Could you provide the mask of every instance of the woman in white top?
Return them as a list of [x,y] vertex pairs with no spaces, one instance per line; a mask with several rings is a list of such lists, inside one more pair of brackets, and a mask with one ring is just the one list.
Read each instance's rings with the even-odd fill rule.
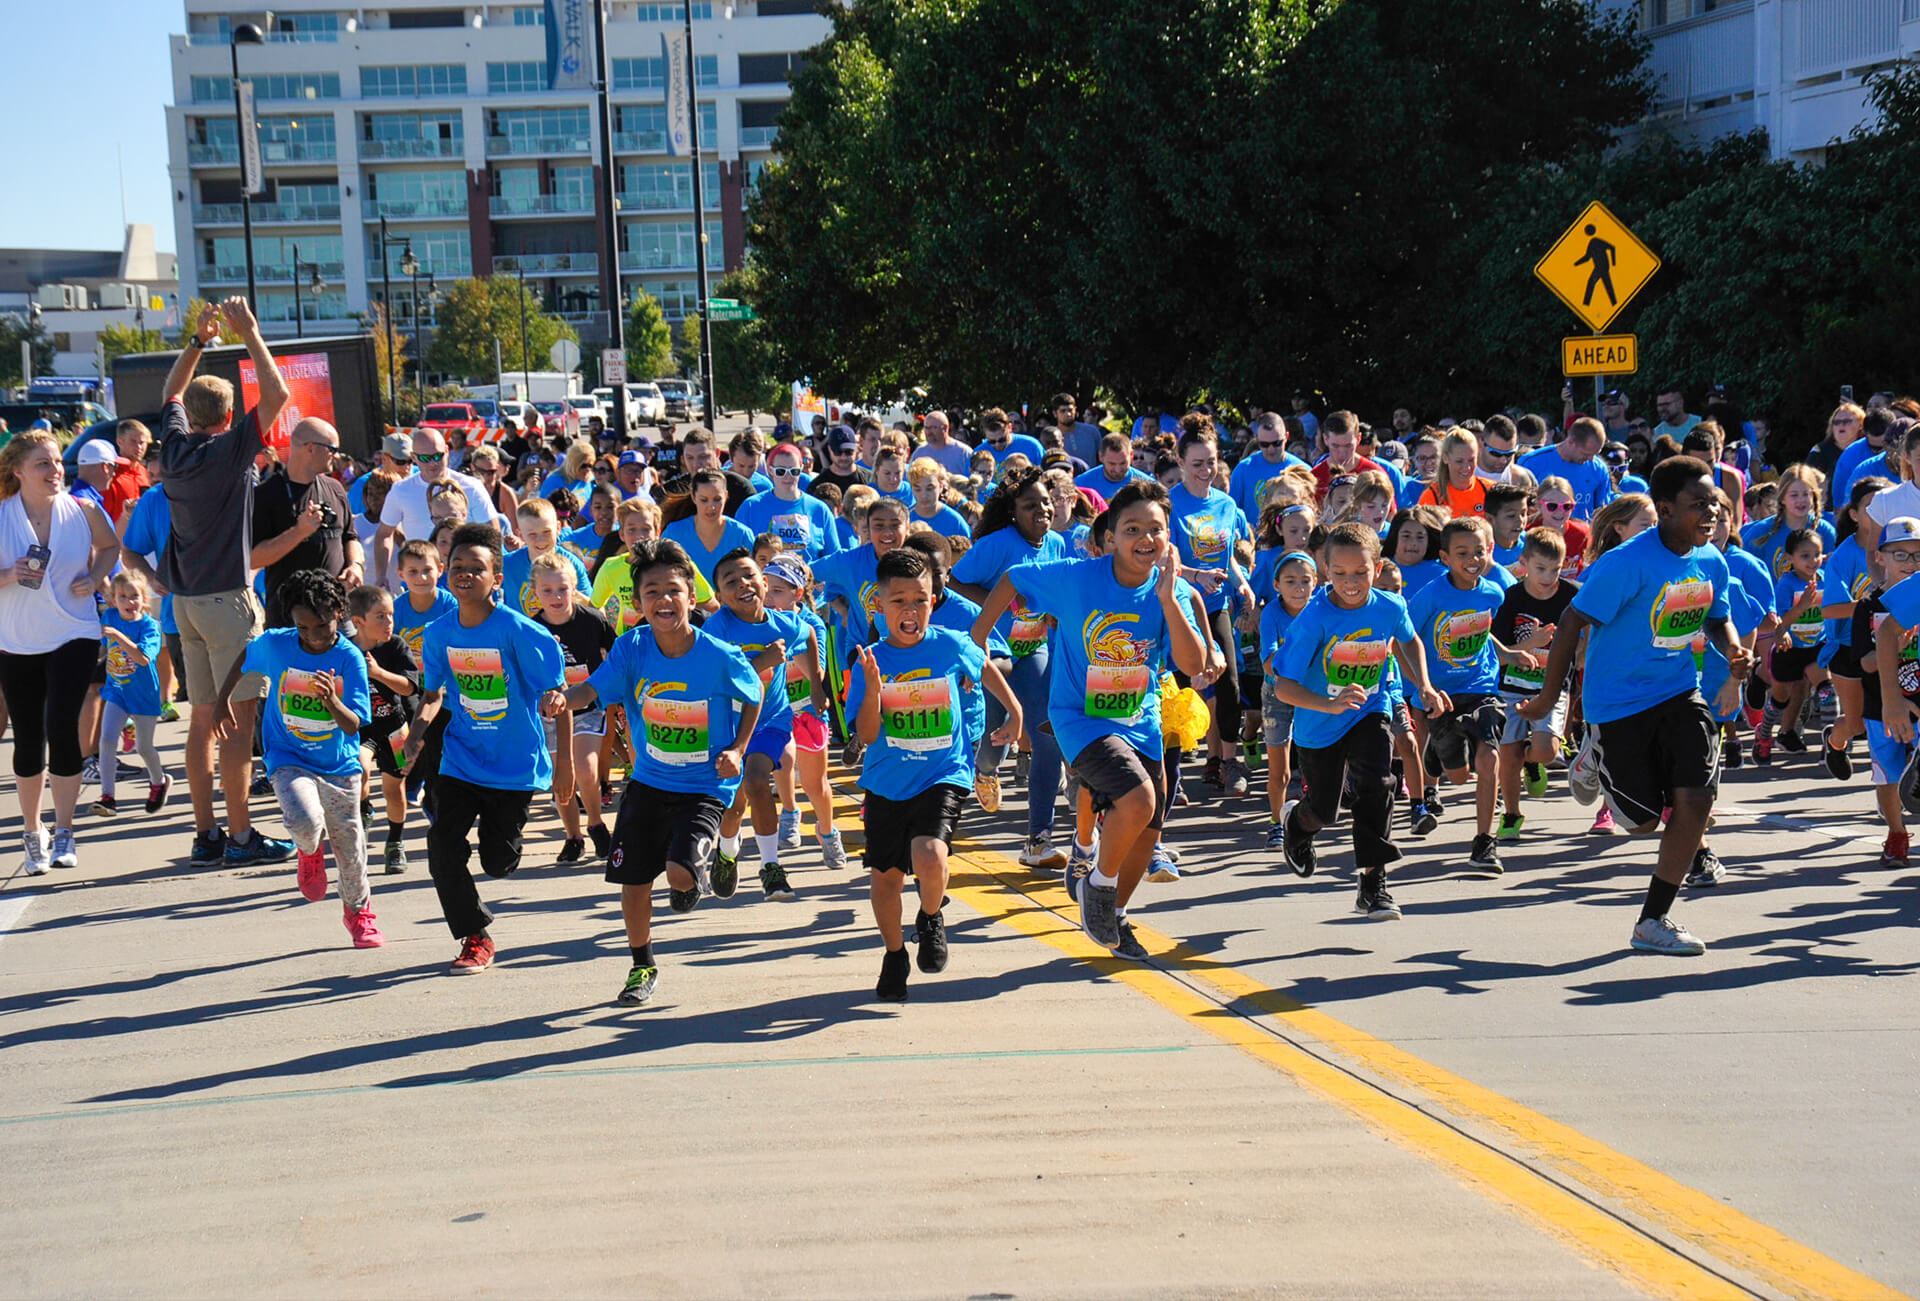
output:
[[[60,447],[49,433],[30,432],[16,436],[0,453],[0,690],[12,707],[15,732],[13,764],[22,819],[26,874],[39,875],[52,866],[78,866],[71,823],[81,784],[80,713],[103,637],[94,594],[118,561],[119,547],[113,528],[99,509],[64,492]],[[42,793],[50,769],[56,821],[51,851],[41,827]]]

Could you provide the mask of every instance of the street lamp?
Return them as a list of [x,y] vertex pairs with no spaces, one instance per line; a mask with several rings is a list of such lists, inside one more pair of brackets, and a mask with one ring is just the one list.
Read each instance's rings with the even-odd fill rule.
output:
[[[416,280],[415,291],[415,330],[416,374],[420,408],[424,412],[426,388],[424,362],[424,353],[420,339],[421,328],[418,284]],[[437,293],[437,284],[434,276],[429,270],[426,274],[426,295],[429,303],[435,302]]]
[[[388,221],[383,213],[380,218],[380,244],[379,253],[382,264],[383,288],[382,305],[388,336],[389,404],[389,419],[397,422],[396,362],[397,335],[393,317],[393,304],[391,280],[391,262],[388,254],[389,244]],[[411,256],[410,240],[405,240],[407,255]]]
[[[418,279],[421,268],[408,240],[405,245],[400,264],[401,272],[411,280],[411,311],[413,330],[413,342],[417,375],[424,377],[420,368],[419,356],[421,344],[421,327],[419,309],[419,286]],[[424,385],[419,391],[424,395]]]
[[[712,343],[709,298],[707,246],[704,212],[704,193],[700,126],[697,97],[698,72],[693,37],[692,0],[687,0],[683,5],[688,72],[687,86],[696,245],[697,296],[700,372],[700,381],[706,394],[707,418],[712,421],[715,389],[712,377]],[[723,7],[724,17],[732,18],[732,4]]]
[[297,243],[292,248],[293,261],[292,266],[296,331],[296,338],[304,337],[303,314],[301,302],[302,275],[305,268],[311,268],[311,279],[309,287],[316,296],[325,288],[318,262],[302,262]]
[[519,296],[523,374],[523,385],[527,390],[527,397],[530,398],[530,382],[527,329],[528,325],[527,293],[524,266],[524,258],[516,260],[519,282]]
[[250,206],[251,196],[247,186],[245,162],[246,150],[241,135],[246,126],[241,100],[237,50],[240,44],[264,45],[265,38],[261,28],[253,23],[243,23],[233,28],[230,41],[230,58],[231,80],[235,111],[236,141],[242,152],[241,201],[247,277],[247,298],[249,309],[257,315],[254,249]]

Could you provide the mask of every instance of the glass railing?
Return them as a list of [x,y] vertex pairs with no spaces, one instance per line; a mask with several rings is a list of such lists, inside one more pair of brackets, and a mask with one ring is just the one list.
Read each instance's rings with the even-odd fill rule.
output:
[[239,158],[238,144],[231,142],[215,142],[203,143],[195,142],[189,144],[189,160],[191,165],[236,165]]
[[[338,43],[340,33],[336,31],[277,31],[267,34],[267,40],[272,43],[300,44],[305,43]],[[187,33],[186,39],[189,46],[224,46],[230,43],[230,35],[215,32]]]
[[512,274],[522,272],[530,274],[583,273],[597,273],[599,257],[593,253],[545,253],[540,254],[496,255],[492,259],[493,270],[497,273]]
[[578,214],[591,213],[594,209],[590,196],[540,195],[496,195],[490,197],[489,210],[493,216],[516,216]]
[[[247,277],[244,263],[228,265],[204,265],[197,267],[198,283],[243,283]],[[257,263],[255,267],[255,280],[262,283],[290,283],[294,276],[294,266],[290,263]],[[321,279],[338,282],[344,279],[345,272],[343,263],[331,262],[317,264]],[[304,261],[300,267],[308,277],[312,276],[316,264]]]
[[457,198],[368,198],[363,203],[364,215],[369,218],[387,217],[396,218],[465,217],[469,211],[465,196]]
[[621,131],[614,134],[616,152],[663,152],[666,148],[666,133],[662,131]]
[[628,250],[621,253],[620,266],[623,271],[634,270],[695,270],[695,259],[692,253],[683,254],[661,250]]
[[261,142],[262,158],[269,163],[284,161],[330,161],[336,159],[336,142],[331,140],[285,141],[266,140]]
[[464,139],[456,137],[452,139],[430,138],[379,139],[359,141],[359,154],[362,159],[441,157],[457,157],[464,153]]
[[617,196],[622,209],[632,211],[655,211],[692,210],[692,197],[690,191],[685,194],[650,192],[622,192]]
[[342,206],[336,201],[315,203],[281,202],[269,203],[255,202],[252,206],[252,219],[256,222],[334,222],[339,220]]
[[489,156],[517,156],[556,153],[587,153],[590,146],[589,138],[583,134],[533,137],[514,137],[492,136],[488,137],[487,152]]
[[778,127],[764,126],[762,127],[741,127],[740,132],[740,148],[767,148],[772,146],[778,133]]
[[241,206],[237,203],[228,204],[199,204],[194,206],[193,215],[196,224],[239,224],[242,220]]

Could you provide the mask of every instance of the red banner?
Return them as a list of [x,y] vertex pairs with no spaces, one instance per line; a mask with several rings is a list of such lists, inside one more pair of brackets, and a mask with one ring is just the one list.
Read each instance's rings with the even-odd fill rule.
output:
[[[262,435],[266,444],[283,454],[288,450],[291,431],[303,418],[318,418],[333,424],[335,418],[329,357],[323,353],[276,356],[275,361],[290,390],[288,403],[274,426]],[[243,410],[253,408],[258,402],[257,372],[253,361],[249,358],[240,361]]]

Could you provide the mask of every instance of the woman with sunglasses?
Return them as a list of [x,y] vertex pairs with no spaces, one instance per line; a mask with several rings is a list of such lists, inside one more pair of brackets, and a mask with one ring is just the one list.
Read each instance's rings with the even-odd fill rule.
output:
[[494,502],[497,511],[507,520],[516,519],[519,498],[503,471],[500,453],[492,446],[484,445],[470,451],[468,459],[468,470],[483,485]]
[[766,471],[774,487],[742,501],[736,512],[736,519],[754,534],[769,533],[780,542],[782,549],[799,553],[813,566],[822,557],[842,549],[832,510],[818,498],[802,491],[803,455],[792,443],[782,443],[770,453]]
[[1538,515],[1534,526],[1544,527],[1561,534],[1566,547],[1567,564],[1562,576],[1573,577],[1584,566],[1584,559],[1591,537],[1588,525],[1574,517],[1576,504],[1571,483],[1558,476],[1549,476],[1541,481],[1538,497]]

